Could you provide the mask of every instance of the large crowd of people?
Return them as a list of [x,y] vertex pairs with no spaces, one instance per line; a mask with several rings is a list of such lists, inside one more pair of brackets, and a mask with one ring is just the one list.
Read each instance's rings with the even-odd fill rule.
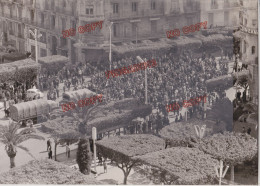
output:
[[[173,103],[176,101],[181,103],[185,100],[206,94],[206,80],[218,77],[218,76],[227,75],[228,71],[228,63],[222,58],[217,59],[213,56],[204,54],[198,58],[193,57],[192,52],[185,52],[177,57],[176,54],[171,53],[167,55],[149,57],[157,61],[158,66],[147,70],[148,88],[148,102],[152,104],[154,108],[158,108],[158,111],[166,115],[165,106],[167,104]],[[91,82],[90,87],[96,91],[101,92],[107,95],[108,99],[113,100],[118,100],[131,97],[136,98],[140,98],[143,102],[145,98],[145,80],[144,71],[140,71],[132,74],[125,75],[107,80],[102,72],[94,72],[91,77]],[[128,65],[138,63],[135,58],[132,57],[119,60],[120,61],[113,61],[113,69],[120,68]],[[207,94],[210,96],[213,94]]]

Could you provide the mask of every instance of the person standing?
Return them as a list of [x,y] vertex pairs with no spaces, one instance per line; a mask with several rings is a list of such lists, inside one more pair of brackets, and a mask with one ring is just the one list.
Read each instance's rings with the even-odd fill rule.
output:
[[104,169],[104,173],[107,173],[107,164],[105,159],[103,163]]
[[66,144],[66,154],[69,159],[70,157],[70,148],[68,144]]
[[52,159],[52,150],[50,146],[49,151],[48,155],[49,153],[49,159]]
[[50,147],[51,149],[51,144],[50,137],[47,141],[47,151],[48,151]]

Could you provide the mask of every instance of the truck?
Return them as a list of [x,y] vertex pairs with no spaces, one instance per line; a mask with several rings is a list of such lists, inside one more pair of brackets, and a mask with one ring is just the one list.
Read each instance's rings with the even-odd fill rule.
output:
[[32,120],[34,124],[35,124],[40,121],[44,119],[42,118],[49,118],[51,111],[57,108],[58,108],[58,103],[54,101],[48,100],[39,99],[37,100],[29,101],[16,104],[10,106],[10,115],[11,119],[24,125],[26,125],[26,124],[28,120]]

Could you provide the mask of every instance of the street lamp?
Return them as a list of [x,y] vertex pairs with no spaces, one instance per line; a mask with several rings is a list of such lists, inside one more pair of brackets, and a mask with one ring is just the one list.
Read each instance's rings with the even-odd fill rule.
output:
[[[147,96],[148,98],[147,93],[148,91],[147,88],[148,90],[147,85],[148,85],[147,82],[147,68],[145,68],[145,104],[148,104]],[[146,132],[148,132],[148,116],[145,117],[146,127]],[[144,63],[144,60],[139,56],[136,57],[137,59],[140,63]],[[146,61],[147,61],[146,57],[145,60]]]
[[110,66],[110,70],[111,72],[111,68],[112,56],[111,45],[112,31],[112,27],[113,23],[112,21],[109,27],[108,27],[110,31],[110,49],[109,56]]
[[[36,63],[38,66],[38,37],[39,39],[42,35],[43,34],[38,34],[37,29],[33,29],[36,31],[34,32],[29,29],[30,34],[31,33],[35,40],[35,51]],[[38,74],[37,77],[37,85],[39,88],[39,83]]]
[[94,166],[95,172],[95,174],[97,174],[96,165],[96,146],[95,141],[97,137],[97,132],[96,127],[92,127],[92,136],[93,144],[94,158],[94,164],[95,168]]
[[[216,174],[219,179],[219,185],[221,185],[221,179],[225,177],[226,174],[229,167],[228,164],[226,167],[224,171],[223,173],[223,171],[224,165],[223,167],[223,162],[224,161],[220,160],[220,165],[219,166],[215,166],[215,168]],[[219,172],[218,170],[219,168]]]
[[[147,70],[145,67],[145,104],[148,104],[147,97]],[[140,63],[144,63],[144,60],[139,56],[136,57],[137,59]],[[145,60],[146,62],[146,59]]]
[[137,46],[137,32],[138,28],[136,24],[136,48]]

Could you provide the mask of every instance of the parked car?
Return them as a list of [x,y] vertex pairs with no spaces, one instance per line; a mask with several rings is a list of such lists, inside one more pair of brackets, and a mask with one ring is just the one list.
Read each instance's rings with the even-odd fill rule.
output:
[[44,96],[44,94],[38,89],[28,89],[27,92],[27,98],[29,99],[33,99],[36,95],[36,98],[43,98]]

